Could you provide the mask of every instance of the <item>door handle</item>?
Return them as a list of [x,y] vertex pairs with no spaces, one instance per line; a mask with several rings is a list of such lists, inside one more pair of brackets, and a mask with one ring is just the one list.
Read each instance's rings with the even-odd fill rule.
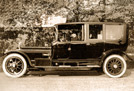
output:
[[71,48],[69,46],[68,51],[71,51]]
[[91,45],[91,43],[86,43],[86,45]]
[[88,43],[85,45],[93,45],[97,43],[95,43]]

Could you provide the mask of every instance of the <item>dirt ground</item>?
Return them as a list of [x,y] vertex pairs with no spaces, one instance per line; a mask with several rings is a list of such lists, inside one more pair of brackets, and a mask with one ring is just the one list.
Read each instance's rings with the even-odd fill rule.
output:
[[110,78],[103,73],[99,73],[95,70],[96,71],[80,71],[62,72],[46,72],[41,75],[43,76],[32,74],[33,75],[29,75],[19,78],[12,78],[8,77],[2,72],[0,72],[0,91],[134,91],[134,69],[128,69],[124,76],[121,78]]

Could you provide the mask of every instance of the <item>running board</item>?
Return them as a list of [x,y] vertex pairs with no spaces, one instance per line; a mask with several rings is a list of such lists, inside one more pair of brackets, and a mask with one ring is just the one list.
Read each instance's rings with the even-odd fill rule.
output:
[[70,71],[79,70],[89,70],[93,68],[100,68],[100,66],[98,65],[94,65],[80,66],[75,66],[65,65],[62,65],[58,66],[34,66],[37,68],[41,68],[42,70],[42,68],[47,71],[47,70],[52,71],[58,71],[56,70],[61,71],[66,70]]
[[84,67],[95,68],[99,68],[101,66],[97,65],[93,65],[81,66],[73,66],[67,65],[69,66],[65,65],[61,65],[58,67]]
[[93,65],[81,66],[76,66],[64,65],[61,65],[57,66],[34,66],[37,68],[100,68],[102,66],[97,65]]
[[96,68],[100,68],[100,66],[98,65],[87,65],[87,67]]

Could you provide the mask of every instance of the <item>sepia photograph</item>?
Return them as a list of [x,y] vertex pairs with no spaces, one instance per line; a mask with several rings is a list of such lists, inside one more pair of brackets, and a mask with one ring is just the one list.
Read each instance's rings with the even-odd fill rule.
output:
[[0,0],[0,91],[134,91],[134,25],[134,0]]

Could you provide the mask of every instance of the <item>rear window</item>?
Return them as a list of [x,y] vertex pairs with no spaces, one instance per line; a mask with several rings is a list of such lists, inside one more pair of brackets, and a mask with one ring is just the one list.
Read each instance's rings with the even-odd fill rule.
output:
[[124,33],[123,29],[124,31],[124,26],[122,25],[106,25],[106,39],[109,40],[118,40],[122,38]]

